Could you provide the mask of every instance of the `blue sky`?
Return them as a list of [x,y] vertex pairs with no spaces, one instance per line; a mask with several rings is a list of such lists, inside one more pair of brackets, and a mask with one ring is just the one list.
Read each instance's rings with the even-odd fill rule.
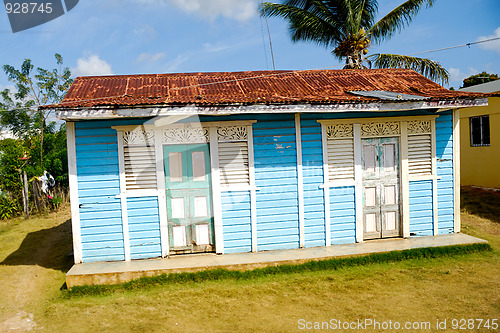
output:
[[[68,13],[48,23],[22,32],[12,33],[5,10],[0,9],[0,64],[9,64],[18,68],[25,58],[31,58],[35,65],[46,68],[55,68],[54,52],[60,53],[75,75],[127,74],[150,73],[258,70],[272,69],[267,31],[263,42],[261,26],[266,26],[257,13],[258,0],[80,0],[79,4]],[[372,52],[408,54],[478,41],[484,37],[500,37],[500,0],[435,0],[434,6],[421,12],[410,26],[380,46],[371,49]],[[315,69],[333,67],[340,68],[340,63],[330,54],[330,50],[306,42],[292,43],[289,38],[286,22],[277,18],[271,18],[269,22],[277,69]],[[465,77],[485,70],[491,73],[500,73],[500,41],[422,55],[438,61],[451,72],[450,86],[459,87]],[[379,11],[380,17],[404,1],[403,0],[379,0]],[[0,73],[0,90],[11,85],[5,75]]]

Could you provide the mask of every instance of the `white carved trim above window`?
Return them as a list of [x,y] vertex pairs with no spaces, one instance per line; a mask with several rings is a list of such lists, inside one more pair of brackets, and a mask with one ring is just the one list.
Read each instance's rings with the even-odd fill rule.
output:
[[219,127],[217,128],[218,140],[220,142],[228,142],[247,141],[248,139],[248,126],[222,126],[224,127]]
[[155,142],[155,135],[154,131],[139,129],[129,131],[123,131],[123,142],[124,146],[154,146]]
[[408,135],[412,135],[430,133],[432,132],[431,121],[432,120],[413,120],[407,122],[407,127]]
[[353,138],[353,125],[351,124],[334,124],[330,125],[327,125],[326,128],[327,139],[349,138]]
[[375,137],[396,136],[400,136],[400,126],[399,122],[372,122],[368,123],[361,123],[361,137]]
[[201,143],[205,143],[209,142],[209,129],[206,127],[202,127],[200,123],[186,123],[168,127],[163,130],[163,144],[182,144]]

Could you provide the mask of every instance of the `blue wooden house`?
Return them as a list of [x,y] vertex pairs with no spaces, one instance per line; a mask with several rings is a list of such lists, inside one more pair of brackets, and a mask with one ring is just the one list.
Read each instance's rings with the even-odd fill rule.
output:
[[67,125],[73,239],[75,263],[99,261],[117,261],[164,257],[182,253],[215,252],[219,254],[326,246],[394,237],[421,237],[459,232],[459,108],[482,105],[488,102],[479,94],[450,91],[410,70],[397,69],[359,70],[279,71],[107,76],[77,78],[61,104],[50,106]]

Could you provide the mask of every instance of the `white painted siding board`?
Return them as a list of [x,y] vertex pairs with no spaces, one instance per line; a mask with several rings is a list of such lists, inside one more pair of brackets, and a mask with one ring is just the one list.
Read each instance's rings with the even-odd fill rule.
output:
[[251,242],[252,251],[255,252],[258,250],[257,220],[257,208],[255,182],[255,163],[253,135],[252,125],[247,126],[248,138],[247,146],[248,148],[248,156],[249,176],[249,180],[251,188],[250,195],[250,202],[251,224],[251,232],[252,244]]
[[453,112],[453,170],[454,203],[454,232],[457,233],[461,231],[460,202],[460,128],[459,109],[455,109]]
[[67,142],[68,168],[70,192],[71,214],[71,220],[73,241],[74,264],[82,263],[83,259],[81,230],[80,217],[80,213],[78,191],[77,162],[76,155],[75,126],[74,122],[66,122]]
[[363,218],[362,185],[362,162],[361,155],[362,151],[361,130],[361,124],[353,124],[354,155],[355,172],[354,176],[355,180],[355,203],[356,225],[356,242],[363,242]]
[[302,150],[301,127],[300,114],[295,114],[295,127],[296,141],[297,163],[297,180],[299,212],[299,247],[304,249],[305,245],[305,225],[304,227],[305,220],[304,197],[303,173],[302,158]]
[[217,127],[214,126],[209,128],[210,144],[211,175],[212,179],[212,192],[214,216],[214,223],[215,243],[216,253],[220,254],[224,254],[224,246],[222,217],[221,188],[221,182],[219,165],[218,142]]
[[[165,257],[169,255],[169,244],[168,225],[166,204],[165,179],[164,165],[163,146],[161,140],[155,140],[155,145],[156,167],[157,177],[158,199],[158,205],[160,228],[160,240],[162,252],[162,257]],[[157,129],[155,131],[155,137],[162,137],[163,130]]]
[[403,120],[400,124],[401,130],[401,143],[400,150],[401,162],[400,160],[401,168],[401,177],[402,199],[402,217],[403,237],[408,238],[410,237],[410,202],[409,204],[410,197],[409,193],[408,162],[408,139],[407,122]]
[[[327,246],[331,245],[331,240],[330,207],[330,189],[327,185],[324,188],[324,203],[325,225],[325,235],[326,233],[325,245]],[[322,144],[323,160],[323,169],[324,177],[323,181],[325,185],[329,182],[329,169],[328,164],[329,160],[328,147],[328,141],[326,131],[326,125],[322,124],[321,125]]]

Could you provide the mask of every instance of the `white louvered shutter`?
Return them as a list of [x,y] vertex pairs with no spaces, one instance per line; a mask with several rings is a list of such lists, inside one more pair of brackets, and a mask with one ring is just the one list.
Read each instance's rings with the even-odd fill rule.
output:
[[348,138],[344,139],[327,139],[328,161],[328,178],[329,182],[349,180],[354,180],[354,143],[352,138]]
[[152,137],[146,138],[147,134],[141,131],[136,131],[132,132],[124,132],[124,166],[126,190],[134,190],[157,189],[156,162],[154,140]]
[[250,185],[249,169],[248,142],[246,141],[242,141],[240,142],[219,142],[218,148],[219,156],[220,180],[222,186],[239,185]]
[[408,158],[409,176],[426,176],[432,174],[432,161],[431,134],[425,134],[421,135],[413,135],[408,137]]

